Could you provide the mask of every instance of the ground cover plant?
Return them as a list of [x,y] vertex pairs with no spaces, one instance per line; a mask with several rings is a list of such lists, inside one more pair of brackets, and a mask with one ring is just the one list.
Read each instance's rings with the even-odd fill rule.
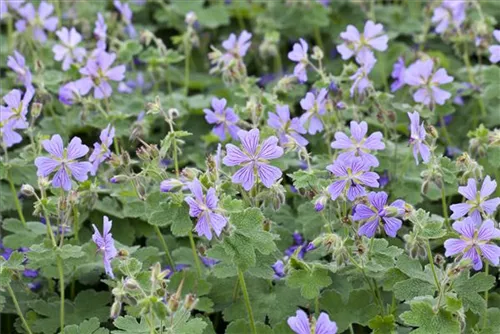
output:
[[500,25],[500,2],[483,0],[451,1],[346,1],[220,1],[216,0],[54,1],[0,0],[1,21],[0,192],[1,233],[0,258],[1,333],[130,334],[200,334],[467,333],[500,334],[500,207]]

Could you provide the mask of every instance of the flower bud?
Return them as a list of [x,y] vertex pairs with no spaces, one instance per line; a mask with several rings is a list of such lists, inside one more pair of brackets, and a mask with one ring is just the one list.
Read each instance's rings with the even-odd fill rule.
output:
[[173,179],[168,179],[161,182],[160,185],[160,191],[162,192],[166,192],[177,191],[181,189],[184,185],[181,181],[171,178]]
[[311,58],[316,60],[320,60],[324,58],[324,54],[321,48],[317,46],[314,46],[313,49],[313,53],[311,57]]
[[189,311],[192,311],[196,305],[198,301],[198,300],[195,295],[191,294],[187,294],[185,297],[184,302],[184,308]]
[[122,303],[117,300],[115,300],[111,307],[110,313],[110,317],[111,319],[115,319],[120,315],[121,311]]
[[196,169],[192,168],[184,168],[181,173],[185,178],[191,181],[197,177],[198,173],[198,172]]
[[32,102],[31,115],[34,121],[35,120],[40,116],[43,106],[43,104],[38,102],[34,102],[33,104]]
[[432,138],[436,138],[436,140],[439,136],[439,134],[437,130],[434,126],[429,124],[428,126],[427,124],[427,131]]
[[30,197],[34,195],[35,194],[35,190],[34,189],[31,185],[27,184],[23,184],[21,187],[21,193],[25,196]]
[[315,210],[318,212],[322,211],[327,203],[328,197],[324,195],[322,195],[316,199],[315,204]]
[[127,289],[131,290],[135,290],[140,288],[139,284],[135,279],[131,278],[127,278],[124,282],[124,287]]
[[342,110],[346,109],[347,106],[346,105],[343,101],[340,101],[336,103],[336,106],[338,110]]
[[108,180],[112,183],[119,184],[117,183],[122,183],[128,181],[129,177],[125,175],[116,175],[112,177]]
[[168,108],[167,114],[169,118],[170,119],[172,120],[178,118],[180,114],[178,110],[175,108],[170,108],[169,110]]
[[438,265],[439,266],[441,266],[445,264],[446,262],[446,260],[444,256],[440,254],[436,254],[434,257],[434,263]]
[[179,300],[177,294],[173,294],[169,299],[167,305],[169,309],[172,313],[176,311],[178,311],[177,310],[179,306]]
[[196,23],[197,19],[195,12],[191,11],[189,11],[185,16],[185,23],[190,26],[192,26]]
[[130,163],[130,156],[128,152],[127,151],[123,151],[122,155],[121,153],[121,157],[123,164],[123,165],[128,166]]

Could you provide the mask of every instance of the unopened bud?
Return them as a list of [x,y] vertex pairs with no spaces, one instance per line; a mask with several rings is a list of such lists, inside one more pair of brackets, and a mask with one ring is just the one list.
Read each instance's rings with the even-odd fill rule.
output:
[[116,175],[112,177],[111,177],[109,181],[116,184],[126,182],[129,178],[128,176],[124,175]]
[[34,195],[35,194],[35,190],[34,189],[31,185],[27,184],[23,184],[21,187],[21,193],[25,196],[30,197]]
[[177,311],[178,307],[179,307],[179,303],[178,296],[175,294],[171,296],[168,301],[168,304],[167,304],[170,311],[173,312]]
[[427,126],[427,131],[432,138],[438,138],[439,136],[439,134],[437,130],[434,126],[430,125]]
[[196,169],[192,168],[184,168],[181,173],[186,179],[191,180],[195,179],[197,177],[198,173]]
[[319,60],[323,59],[324,55],[324,54],[321,48],[317,46],[314,46],[313,49],[313,53],[311,57],[312,59]]
[[315,204],[315,210],[318,212],[322,211],[324,208],[328,199],[328,197],[324,195],[322,195],[316,199]]
[[265,219],[263,223],[263,230],[268,232],[269,231],[270,231],[272,223],[269,219]]
[[38,102],[34,102],[32,105],[31,111],[31,115],[33,119],[34,120],[35,120],[40,116],[43,106],[43,104]]
[[180,113],[179,112],[176,108],[170,108],[167,113],[169,118],[170,119],[172,120],[177,118],[178,117]]
[[336,106],[338,110],[342,110],[346,109],[346,104],[342,101],[340,101],[336,103]]
[[115,319],[119,316],[121,312],[121,308],[122,304],[117,300],[116,299],[112,305],[110,312],[110,317],[111,319]]
[[123,164],[123,165],[128,166],[130,163],[130,156],[128,152],[126,151],[124,151],[121,155],[122,160]]
[[434,257],[434,263],[438,265],[439,266],[441,266],[446,263],[446,260],[444,256],[440,254],[436,254]]
[[124,249],[120,249],[118,252],[118,256],[121,257],[127,257],[129,256],[129,252],[128,251]]
[[196,305],[198,300],[195,295],[191,294],[187,294],[185,297],[184,302],[184,308],[189,311],[193,310]]
[[131,290],[135,290],[139,288],[140,287],[138,282],[135,279],[131,278],[127,278],[124,283],[124,287],[127,289]]
[[192,26],[196,23],[197,19],[195,12],[191,11],[190,11],[186,14],[185,19],[185,23],[188,25]]

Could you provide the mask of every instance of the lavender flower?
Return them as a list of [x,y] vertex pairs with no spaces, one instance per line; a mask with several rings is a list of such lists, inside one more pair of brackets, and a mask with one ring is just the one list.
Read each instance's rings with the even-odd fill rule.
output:
[[98,18],[95,22],[95,27],[93,32],[96,39],[105,43],[106,38],[107,34],[107,26],[104,19],[103,15],[99,12],[97,15]]
[[[489,57],[490,62],[495,63],[500,62],[500,45],[491,45],[488,50],[491,54],[490,59]],[[495,30],[493,33],[493,35],[497,41],[498,42],[500,43],[500,30]]]
[[0,20],[2,20],[7,17],[8,13],[8,9],[9,7],[15,11],[16,12],[18,11],[20,7],[24,4],[24,0],[4,0],[0,1]]
[[216,264],[220,262],[221,261],[217,259],[204,256],[202,256],[200,255],[199,257],[202,262],[207,268],[211,268],[215,266]]
[[162,181],[160,184],[160,191],[163,192],[170,192],[173,190],[181,189],[183,190],[187,189],[186,181],[185,180],[181,180],[170,178],[172,179],[167,179]]
[[375,58],[371,51],[367,51],[359,54],[356,57],[357,63],[361,64],[357,71],[349,78],[354,81],[350,89],[350,96],[353,97],[357,89],[358,95],[363,95],[368,88],[371,87],[371,83],[369,79],[368,80],[368,75],[372,70],[377,60]]
[[274,271],[273,279],[278,280],[285,277],[286,276],[285,271],[285,266],[283,261],[282,260],[278,260],[271,266]]
[[94,87],[94,97],[97,99],[103,99],[111,96],[112,88],[108,81],[110,80],[115,81],[119,81],[123,80],[126,69],[125,65],[121,65],[111,68],[110,67],[116,59],[116,53],[109,53],[102,51],[97,54],[96,59],[89,59],[85,67],[80,69],[80,73],[84,75],[85,77],[77,81],[77,85],[81,88],[82,95],[86,95]]
[[246,54],[251,44],[250,40],[253,35],[245,30],[241,32],[241,34],[237,39],[234,33],[230,34],[229,38],[222,43],[222,47],[227,51],[222,58],[226,65],[234,59],[242,59]]
[[298,232],[294,232],[292,236],[293,238],[293,245],[287,248],[284,253],[287,256],[291,256],[295,253],[297,249],[299,249],[299,253],[298,251],[297,256],[299,259],[302,259],[307,251],[308,242],[304,240],[303,236]]
[[82,145],[81,139],[77,137],[73,137],[66,149],[64,149],[61,135],[53,135],[51,139],[42,141],[42,145],[46,151],[50,153],[52,157],[39,157],[35,159],[35,164],[38,168],[37,175],[39,176],[48,177],[52,172],[56,171],[51,184],[56,188],[62,188],[68,192],[72,186],[70,177],[72,176],[78,181],[82,182],[88,179],[88,173],[92,167],[91,163],[87,162],[80,162],[76,160],[82,157],[87,153],[89,149],[86,145]]
[[69,69],[71,64],[75,62],[81,63],[85,57],[86,51],[83,47],[76,47],[82,41],[82,37],[73,26],[70,31],[67,27],[63,27],[62,29],[56,32],[56,34],[59,38],[63,44],[57,44],[51,49],[54,53],[54,57],[56,61],[63,61],[62,68],[65,72]]
[[290,113],[288,105],[276,105],[276,113],[270,112],[268,114],[268,125],[272,128],[278,131],[278,135],[281,146],[285,145],[290,142],[290,138],[300,146],[305,147],[309,142],[301,135],[308,133],[301,124],[299,118],[296,117],[290,120]]
[[307,133],[314,135],[315,133],[323,131],[324,127],[323,123],[320,117],[326,113],[326,101],[328,90],[324,88],[315,96],[312,92],[308,92],[304,98],[300,102],[301,106],[306,112],[300,116],[300,124],[309,131]]
[[146,82],[144,78],[144,76],[142,72],[138,72],[135,80],[128,80],[125,82],[120,82],[118,86],[118,91],[121,93],[131,93],[135,90],[138,90],[144,93],[145,92],[149,89],[150,89],[152,85],[150,82]]
[[400,89],[405,85],[405,81],[404,81],[406,69],[405,64],[404,58],[403,57],[399,57],[397,61],[395,62],[393,66],[393,70],[391,74],[391,77],[396,80],[391,84],[391,92],[394,92]]
[[127,2],[123,4],[119,1],[118,0],[114,0],[113,3],[115,7],[120,13],[122,19],[126,25],[125,30],[129,37],[134,39],[137,35],[136,31],[132,23],[132,18],[133,14]]
[[447,99],[451,97],[450,93],[438,87],[440,85],[449,83],[453,81],[453,77],[449,76],[448,75],[445,69],[441,68],[434,72],[433,70],[434,66],[433,60],[429,59],[424,61],[420,60],[409,66],[405,73],[404,81],[407,84],[418,88],[413,97],[416,102],[422,103],[427,106],[433,105],[436,103],[439,105],[443,105]]
[[106,272],[111,278],[115,278],[111,265],[111,260],[117,256],[117,251],[114,244],[114,240],[110,231],[112,227],[112,221],[107,218],[109,217],[105,216],[103,218],[103,231],[102,236],[94,223],[93,225],[94,233],[92,236],[92,239],[97,246],[98,247],[98,251],[102,253],[104,266]]
[[212,240],[212,229],[218,237],[227,223],[227,218],[216,212],[218,209],[218,199],[214,188],[209,188],[206,195],[203,194],[202,186],[198,179],[194,179],[188,186],[191,192],[194,197],[189,196],[184,199],[189,206],[189,216],[197,218],[197,223],[195,229],[199,236],[205,236],[208,240]]
[[450,24],[451,23],[453,24],[454,28],[458,29],[465,20],[466,16],[465,9],[466,11],[466,1],[448,0],[444,0],[441,5],[435,8],[432,19],[431,18],[432,23],[437,24],[435,31],[439,34],[441,34],[445,32]]
[[367,222],[360,227],[358,231],[358,235],[364,235],[370,238],[374,236],[378,227],[382,223],[386,234],[392,237],[396,237],[396,233],[402,227],[402,221],[398,217],[404,214],[405,210],[404,207],[406,203],[402,200],[397,200],[389,205],[387,205],[388,194],[384,192],[370,192],[368,195],[368,200],[371,205],[359,204],[356,206],[353,218],[354,221],[367,220]]
[[338,180],[335,181],[327,188],[331,196],[332,200],[336,200],[341,194],[347,194],[347,198],[351,201],[360,196],[364,196],[366,192],[364,186],[367,186],[375,188],[380,187],[378,182],[379,176],[377,173],[369,171],[369,166],[365,164],[361,158],[355,157],[348,160],[338,159],[326,168],[335,175]]
[[467,186],[462,186],[458,188],[458,192],[464,196],[467,200],[465,203],[454,204],[449,207],[453,213],[451,216],[452,219],[458,219],[468,214],[473,217],[475,221],[481,220],[481,214],[485,214],[492,215],[500,204],[500,197],[488,199],[495,191],[497,186],[497,181],[491,180],[490,176],[486,176],[479,192],[477,189],[476,180],[472,178],[468,178]]
[[58,18],[54,16],[50,16],[54,10],[54,6],[44,1],[42,1],[39,6],[38,11],[36,11],[32,3],[28,3],[19,9],[19,13],[24,19],[18,20],[15,24],[17,31],[21,32],[25,31],[28,25],[30,26],[33,31],[34,37],[37,41],[43,43],[47,40],[47,36],[45,30],[52,32],[56,30],[58,22]]
[[222,98],[222,99],[213,98],[211,104],[213,109],[204,109],[205,117],[206,121],[210,124],[216,124],[212,131],[215,134],[223,141],[226,139],[226,133],[229,133],[232,138],[236,140],[238,131],[242,130],[236,125],[239,121],[239,117],[235,114],[232,108],[226,108],[227,103],[226,99]]
[[331,148],[346,150],[337,157],[340,159],[350,159],[354,157],[360,157],[366,165],[373,167],[379,167],[379,160],[369,152],[372,150],[381,150],[385,149],[385,145],[382,141],[383,136],[381,132],[374,132],[367,138],[365,138],[369,127],[365,121],[358,123],[355,121],[351,121],[350,125],[351,137],[348,137],[344,132],[335,132],[335,140],[331,144]]
[[[360,53],[371,52],[371,50],[385,51],[387,49],[388,37],[384,33],[382,24],[376,24],[370,20],[365,23],[364,31],[361,35],[355,26],[351,25],[348,25],[346,31],[341,33],[340,36],[344,42],[342,45],[337,46],[337,50],[341,55],[343,60],[346,60],[350,58],[354,55],[358,56]],[[358,60],[357,58],[358,64],[362,64]]]
[[410,120],[410,131],[411,131],[409,143],[413,146],[413,153],[417,166],[419,163],[418,154],[422,155],[422,160],[426,163],[430,160],[430,151],[429,147],[425,144],[426,132],[423,121],[420,125],[420,114],[416,111],[413,113],[408,113]]
[[474,270],[480,270],[483,266],[481,255],[496,267],[499,263],[500,253],[500,247],[491,242],[491,239],[500,239],[500,230],[496,229],[493,220],[487,220],[481,223],[481,220],[477,220],[473,217],[468,217],[462,221],[458,221],[453,224],[453,229],[460,234],[460,239],[455,238],[449,239],[444,242],[444,246],[446,250],[445,256],[449,257],[454,255],[461,254],[463,258],[471,260]]
[[288,58],[293,61],[297,63],[294,69],[294,76],[301,82],[306,82],[308,78],[307,77],[307,73],[306,69],[309,62],[308,59],[308,44],[301,38],[300,43],[295,43],[291,52],[288,53]]
[[330,320],[328,314],[321,312],[317,320],[310,322],[308,317],[306,313],[301,310],[296,310],[296,316],[290,317],[288,318],[287,322],[291,329],[297,334],[337,334],[337,326],[335,322]]
[[111,156],[110,146],[112,145],[115,132],[115,128],[109,124],[106,128],[101,131],[100,137],[101,143],[94,143],[94,149],[88,161],[92,163],[92,167],[90,170],[90,174],[95,177],[99,165]]
[[242,144],[243,150],[231,144],[226,144],[226,149],[227,153],[222,162],[227,166],[235,166],[239,165],[244,166],[233,175],[232,180],[233,183],[241,184],[247,192],[256,184],[255,175],[256,173],[264,186],[269,188],[281,177],[282,173],[280,169],[274,166],[270,166],[268,160],[276,159],[283,155],[283,149],[277,145],[278,139],[274,136],[269,137],[259,145],[260,138],[260,133],[258,129],[253,129],[249,131],[239,130],[238,135]]
[[18,80],[27,88],[32,86],[32,75],[29,68],[26,65],[25,59],[22,54],[15,50],[14,51],[14,56],[8,56],[7,66],[13,70],[17,75]]
[[60,87],[59,92],[59,101],[64,104],[68,105],[72,105],[84,95],[83,92],[87,89],[84,82],[79,80],[72,82],[70,82]]
[[18,134],[15,130],[28,128],[29,125],[26,119],[26,116],[28,112],[28,107],[34,95],[34,91],[32,88],[28,88],[21,100],[22,92],[19,90],[15,89],[11,91],[3,97],[3,100],[6,104],[6,106],[0,106],[0,133],[3,144],[7,147],[10,147],[22,141],[22,136]]

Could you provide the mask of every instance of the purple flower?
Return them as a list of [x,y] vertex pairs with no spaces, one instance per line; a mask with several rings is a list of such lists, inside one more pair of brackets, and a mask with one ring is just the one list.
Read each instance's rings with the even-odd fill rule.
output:
[[209,188],[205,197],[203,193],[202,185],[198,179],[195,179],[187,185],[194,197],[189,196],[184,199],[189,206],[189,216],[198,218],[195,230],[199,236],[206,236],[207,240],[212,240],[212,229],[218,237],[227,223],[227,218],[216,212],[218,209],[218,199],[214,188]]
[[416,111],[413,113],[408,113],[410,120],[410,145],[413,145],[413,153],[417,166],[419,163],[418,154],[422,155],[422,160],[426,163],[430,160],[430,151],[429,147],[425,143],[426,133],[423,121],[420,125],[420,114]]
[[[365,52],[371,52],[371,50],[385,51],[387,49],[388,37],[384,33],[382,24],[375,24],[372,20],[368,20],[365,25],[363,34],[360,34],[356,27],[352,25],[348,25],[345,32],[341,32],[340,36],[344,42],[342,45],[337,46],[337,51],[342,55],[342,59],[346,60],[350,58],[354,55],[358,55]],[[362,64],[358,60],[357,58],[358,64]]]
[[132,24],[132,16],[133,14],[127,2],[123,4],[119,1],[118,0],[114,0],[113,3],[115,7],[120,13],[121,17],[123,21],[126,25],[125,30],[129,37],[134,39],[137,35],[136,31],[133,25]]
[[26,116],[28,112],[28,107],[34,95],[34,91],[32,88],[28,88],[21,100],[22,92],[19,90],[15,89],[11,91],[3,97],[3,100],[6,104],[6,106],[0,106],[0,132],[1,138],[7,148],[22,141],[22,136],[15,131],[18,129],[26,129],[29,125],[26,119]]
[[395,62],[393,66],[393,70],[391,74],[391,77],[396,80],[391,84],[391,92],[394,92],[400,89],[405,85],[405,80],[404,82],[406,68],[405,66],[405,62],[403,57],[399,57],[397,61]]
[[453,229],[460,234],[460,239],[455,238],[449,239],[444,242],[444,246],[446,250],[445,255],[448,257],[460,254],[466,259],[470,259],[472,263],[474,270],[481,270],[483,264],[481,259],[481,255],[491,263],[497,267],[499,263],[500,253],[500,247],[491,242],[491,239],[500,239],[500,230],[496,229],[493,220],[487,220],[481,223],[481,220],[477,220],[473,217],[469,217],[461,221],[458,221],[453,224]]
[[90,174],[95,177],[99,165],[111,156],[110,146],[112,145],[115,132],[115,128],[109,124],[106,128],[101,131],[100,137],[101,143],[94,143],[94,149],[88,161],[92,163],[92,167],[90,170]]
[[466,202],[458,204],[451,205],[450,208],[453,212],[451,216],[452,219],[458,219],[468,214],[474,218],[474,220],[481,220],[481,213],[486,215],[492,215],[500,204],[500,197],[488,199],[490,195],[491,195],[495,192],[497,185],[496,181],[491,180],[490,176],[486,176],[480,190],[478,191],[475,179],[471,178],[468,179],[467,186],[462,186],[458,188],[458,192],[464,196],[467,200]]
[[77,81],[77,85],[81,88],[82,95],[86,95],[94,87],[94,97],[97,99],[103,99],[111,96],[112,88],[108,81],[110,80],[115,81],[119,81],[123,80],[126,69],[125,65],[121,65],[111,68],[110,67],[116,59],[116,53],[109,53],[102,51],[97,54],[96,59],[88,59],[86,66],[80,70],[80,73],[84,75],[85,77]]
[[299,249],[297,256],[300,259],[302,259],[307,251],[308,242],[304,242],[304,238],[303,237],[300,233],[296,232],[294,232],[292,236],[294,241],[292,246],[288,247],[285,251],[284,254],[287,256],[291,256]]
[[230,34],[229,38],[222,43],[222,47],[227,51],[223,56],[223,60],[225,64],[227,64],[234,59],[239,59],[243,58],[246,54],[251,44],[250,40],[253,35],[245,30],[241,32],[241,34],[237,39],[235,34],[233,33]]
[[290,113],[288,105],[276,105],[276,113],[270,112],[268,114],[268,119],[267,124],[272,128],[278,131],[278,135],[280,142],[282,146],[286,144],[290,141],[290,138],[300,146],[306,146],[309,142],[301,135],[308,133],[301,124],[299,118],[296,117],[290,120]]
[[360,66],[358,70],[349,78],[354,81],[350,89],[350,96],[353,97],[357,89],[358,94],[361,95],[371,86],[371,82],[368,78],[368,75],[372,70],[377,60],[375,58],[371,51],[366,51],[368,52],[363,52],[357,55],[356,59]]
[[368,166],[375,167],[379,166],[379,162],[377,158],[369,152],[372,150],[381,150],[385,149],[385,145],[382,141],[383,136],[381,132],[374,132],[367,138],[365,138],[369,127],[365,121],[358,123],[355,121],[351,121],[350,125],[351,137],[348,137],[344,132],[335,132],[335,141],[331,142],[331,147],[335,149],[340,149],[345,150],[337,157],[340,159],[350,159],[354,157],[360,157]]
[[46,151],[50,153],[52,157],[39,157],[35,159],[35,164],[38,168],[37,175],[39,176],[48,177],[52,172],[56,171],[51,184],[56,188],[62,188],[68,192],[72,186],[70,177],[72,176],[78,181],[82,182],[88,179],[88,173],[92,167],[91,163],[87,162],[80,162],[76,160],[82,157],[87,153],[89,149],[86,145],[82,145],[82,140],[78,137],[73,137],[66,149],[64,149],[61,135],[53,135],[51,139],[42,141],[42,145]]
[[317,320],[310,322],[308,317],[306,313],[301,310],[296,310],[296,316],[290,317],[288,318],[287,322],[291,329],[297,334],[337,334],[337,326],[335,322],[330,320],[328,314],[321,312]]
[[220,262],[220,260],[208,257],[203,256],[199,256],[202,262],[207,268],[211,268],[215,266],[216,264]]
[[76,47],[82,41],[82,37],[73,26],[70,31],[67,27],[63,27],[62,29],[56,32],[56,34],[59,38],[62,44],[57,44],[53,46],[52,50],[54,53],[54,59],[57,61],[63,61],[62,68],[65,72],[69,69],[71,64],[75,62],[80,63],[82,62],[86,54],[86,50],[82,47]]
[[13,10],[17,12],[22,5],[24,4],[24,0],[4,0],[0,1],[0,20],[3,20],[9,13],[8,14],[8,9],[9,7],[13,9]]
[[160,191],[163,192],[169,192],[175,189],[180,189],[184,190],[188,188],[185,181],[171,178],[173,179],[169,179],[163,180],[160,184]]
[[308,59],[308,44],[300,37],[300,43],[295,43],[291,52],[288,53],[288,58],[293,61],[297,63],[294,69],[294,74],[300,82],[307,82],[307,73],[306,69],[309,62]]
[[29,68],[26,65],[25,59],[22,54],[15,50],[14,51],[14,56],[8,56],[7,66],[13,70],[17,75],[18,80],[27,88],[32,86],[32,75]]
[[83,92],[87,89],[84,82],[80,80],[76,80],[78,81],[70,82],[60,87],[59,92],[59,101],[64,104],[68,105],[72,105],[84,95]]
[[95,224],[92,225],[94,230],[94,234],[92,235],[92,239],[97,246],[98,247],[98,251],[102,253],[104,266],[106,272],[111,278],[115,277],[112,270],[111,264],[111,260],[117,256],[117,251],[114,244],[114,241],[110,232],[112,225],[112,221],[107,218],[109,217],[105,216],[103,218],[103,234],[101,235],[97,228]]
[[386,234],[392,237],[396,237],[397,231],[401,228],[402,224],[401,219],[397,218],[404,214],[405,210],[405,202],[402,200],[397,200],[389,205],[387,205],[388,194],[384,192],[370,192],[368,195],[368,199],[371,205],[359,204],[357,206],[353,218],[354,221],[367,220],[367,222],[360,227],[358,231],[358,235],[364,235],[370,238],[374,236],[378,227],[382,223]]
[[453,81],[453,77],[449,76],[448,75],[445,69],[441,68],[434,72],[433,70],[434,66],[433,60],[429,59],[424,61],[418,60],[407,68],[404,79],[405,83],[418,88],[413,97],[415,102],[422,103],[427,106],[434,105],[434,102],[442,106],[448,98],[452,97],[450,93],[438,87],[440,85],[449,83]]
[[227,103],[226,99],[222,98],[222,99],[213,98],[211,104],[213,109],[204,109],[205,117],[206,121],[210,124],[216,124],[212,131],[215,134],[219,137],[221,141],[226,140],[226,133],[229,133],[233,139],[237,139],[237,134],[241,129],[236,125],[239,121],[239,117],[235,114],[232,108],[226,107]]
[[[495,63],[500,62],[500,45],[491,45],[488,50],[491,54],[490,59],[489,57],[490,62]],[[494,30],[493,35],[497,41],[498,42],[500,43],[500,30]]]
[[19,9],[19,13],[24,19],[18,20],[15,25],[18,32],[24,32],[28,24],[33,30],[34,38],[39,42],[43,43],[47,40],[47,36],[45,30],[52,32],[56,30],[58,22],[58,18],[54,16],[50,16],[54,10],[54,6],[44,1],[42,1],[39,6],[38,11],[36,11],[32,3],[28,3]]
[[466,1],[446,0],[441,3],[441,5],[435,8],[432,19],[431,18],[432,23],[437,24],[435,31],[439,34],[444,33],[447,29],[450,23],[451,22],[457,30],[464,21],[466,17]]
[[348,160],[338,159],[326,168],[335,175],[338,180],[335,181],[327,188],[331,196],[332,200],[336,200],[341,194],[345,194],[347,191],[347,198],[351,201],[360,196],[364,196],[366,192],[364,187],[365,185],[374,188],[380,187],[378,182],[379,176],[377,173],[369,171],[369,166],[364,163],[362,159],[357,157]]
[[[163,271],[164,273],[166,272],[165,278],[168,279],[170,279],[174,273],[171,266],[167,265]],[[175,272],[179,272],[184,270],[185,269],[189,268],[189,265],[187,264],[176,264],[175,267]]]
[[283,155],[283,149],[277,145],[278,139],[274,136],[269,137],[259,145],[260,139],[260,133],[258,129],[253,129],[249,131],[239,130],[238,135],[242,144],[243,150],[231,144],[226,144],[226,149],[227,153],[222,162],[227,166],[235,166],[239,165],[243,167],[236,172],[231,179],[233,183],[241,184],[246,191],[249,191],[254,185],[256,181],[255,174],[257,174],[262,183],[265,187],[269,188],[281,177],[282,173],[280,169],[274,166],[270,166],[268,160],[276,159]]
[[326,105],[328,90],[324,88],[315,96],[312,92],[308,92],[304,98],[300,102],[301,106],[306,112],[300,116],[300,124],[309,131],[307,132],[313,135],[319,132],[323,131],[324,127],[323,123],[320,117],[326,113]]
[[128,93],[128,94],[132,93],[136,89],[142,91],[140,92],[144,92],[151,88],[152,84],[148,82],[145,81],[144,76],[142,72],[138,72],[135,80],[128,80],[125,82],[120,82],[118,86],[118,91],[121,93]]
[[105,42],[107,34],[107,26],[104,19],[103,15],[99,12],[97,15],[98,19],[95,21],[95,25],[94,32],[93,30],[94,35],[98,41],[103,41]]
[[278,280],[286,276],[284,268],[285,268],[284,262],[282,260],[278,260],[271,266],[274,271],[274,276],[272,277],[276,280]]

